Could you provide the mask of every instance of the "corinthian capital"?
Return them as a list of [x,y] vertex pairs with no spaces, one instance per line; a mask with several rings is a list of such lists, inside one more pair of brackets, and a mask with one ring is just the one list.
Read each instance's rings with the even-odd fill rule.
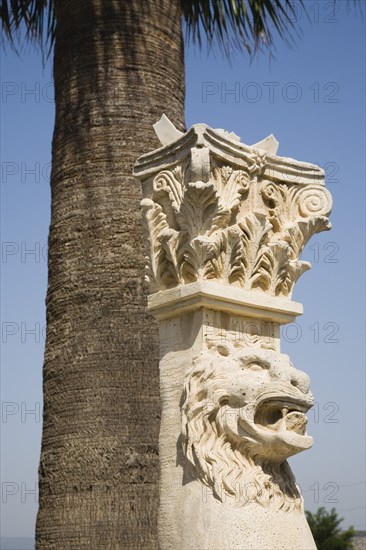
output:
[[196,282],[209,280],[250,291],[260,292],[273,297],[291,297],[295,283],[302,273],[310,268],[310,264],[300,259],[303,248],[313,234],[331,228],[328,218],[332,203],[330,194],[324,186],[324,172],[318,166],[279,156],[268,151],[273,151],[274,138],[252,146],[241,143],[235,135],[198,123],[169,145],[141,157],[135,165],[135,174],[142,182],[144,198],[142,204],[145,233],[148,244],[147,273],[152,293]]

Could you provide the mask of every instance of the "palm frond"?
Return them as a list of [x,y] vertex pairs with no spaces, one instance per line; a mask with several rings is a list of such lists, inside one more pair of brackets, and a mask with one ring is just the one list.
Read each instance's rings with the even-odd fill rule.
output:
[[[181,0],[182,14],[186,24],[187,38],[191,38],[201,46],[204,34],[209,46],[218,45],[229,58],[233,49],[246,49],[251,55],[262,47],[270,50],[274,43],[274,30],[287,43],[292,43],[299,34],[298,25],[296,21],[296,10],[300,6],[306,14],[306,0],[298,0],[296,9],[292,0]],[[7,41],[17,51],[16,38],[20,44],[23,40],[25,28],[25,41],[31,41],[39,44],[43,53],[50,53],[55,38],[56,20],[54,0],[1,0],[1,15],[3,31],[2,40],[3,46]],[[353,4],[362,11],[361,3],[365,0],[348,0],[348,5]]]
[[[33,42],[38,43],[41,48],[43,53],[50,54],[55,37],[56,19],[53,0],[1,0],[1,16],[3,32],[2,43],[8,41],[15,50],[18,51],[18,47],[16,43],[16,39],[20,40],[25,38],[25,42]],[[23,34],[25,29],[25,37]]]
[[[273,46],[273,31],[276,30],[280,37],[289,43],[297,33],[294,23],[296,14],[292,0],[181,0],[182,10],[188,37],[202,46],[202,35],[206,35],[208,45],[212,46],[216,43],[229,58],[233,49],[246,49],[249,53],[253,53],[263,46],[269,49]],[[303,0],[299,0],[301,7],[305,10]]]
[[[306,14],[306,1],[298,0],[295,4],[294,0],[181,0],[182,12],[186,25],[187,37],[202,47],[202,38],[205,34],[209,48],[217,44],[228,58],[234,49],[241,50],[246,49],[251,55],[261,48],[271,50],[274,45],[274,33],[288,44],[292,44],[300,34],[297,19],[297,11],[299,7]],[[360,6],[361,0],[349,0],[349,3]],[[338,0],[333,0],[335,4]]]

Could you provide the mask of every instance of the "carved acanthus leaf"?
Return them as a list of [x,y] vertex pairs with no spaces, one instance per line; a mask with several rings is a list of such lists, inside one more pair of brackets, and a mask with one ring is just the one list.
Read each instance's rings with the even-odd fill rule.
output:
[[315,234],[325,230],[329,230],[331,225],[328,218],[324,216],[320,216],[318,217],[314,217],[304,220],[300,220],[287,227],[287,234],[285,238],[293,251],[293,258],[299,258],[305,246],[310,238]]
[[284,284],[282,288],[282,293],[285,295],[291,295],[294,286],[297,281],[302,274],[307,271],[311,268],[311,264],[307,261],[295,260],[290,260],[289,263],[288,275]]
[[237,210],[243,197],[249,189],[250,178],[243,170],[234,170],[228,166],[216,167],[213,172],[213,177],[219,203],[218,204],[218,212],[212,222],[212,232],[213,232],[220,228],[226,228],[230,223],[232,216]]
[[189,183],[184,194],[184,199],[181,204],[179,212],[177,212],[176,217],[180,230],[180,234],[177,245],[177,257],[182,260],[179,271],[183,279],[190,282],[200,277],[203,272],[206,253],[204,249],[205,238],[209,231],[212,225],[212,219],[218,208],[218,199],[213,184],[198,181]]
[[219,231],[209,237],[205,245],[205,250],[204,269],[203,276],[207,279],[221,279],[225,272],[225,263],[227,248],[227,235],[225,231]]
[[252,277],[252,273],[258,260],[258,256],[263,242],[271,227],[264,213],[258,212],[250,214],[230,230],[231,250],[229,281],[231,283],[239,282],[240,286],[248,288]]
[[164,285],[167,288],[184,282],[180,278],[177,268],[178,265],[176,253],[177,243],[179,235],[177,230],[165,228],[161,233],[159,237],[159,241],[161,245],[161,253],[158,274],[158,278]]
[[251,278],[252,287],[260,289],[273,295],[287,294],[286,290],[289,285],[288,276],[289,278],[289,244],[283,241],[274,243],[270,243],[262,248],[261,252]]

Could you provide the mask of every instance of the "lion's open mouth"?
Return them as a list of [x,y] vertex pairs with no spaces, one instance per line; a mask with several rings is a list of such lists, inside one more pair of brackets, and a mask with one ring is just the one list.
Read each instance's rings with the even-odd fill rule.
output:
[[306,413],[309,407],[300,405],[296,403],[292,403],[283,401],[269,400],[260,404],[256,412],[254,419],[255,423],[275,432],[291,431],[301,435],[306,435],[307,420]]

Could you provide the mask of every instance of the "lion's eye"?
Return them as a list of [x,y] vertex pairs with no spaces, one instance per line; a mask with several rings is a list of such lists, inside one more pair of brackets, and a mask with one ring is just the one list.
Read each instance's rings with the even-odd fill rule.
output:
[[261,363],[251,363],[244,367],[245,369],[249,369],[253,371],[258,371],[265,370],[269,367],[265,364]]

